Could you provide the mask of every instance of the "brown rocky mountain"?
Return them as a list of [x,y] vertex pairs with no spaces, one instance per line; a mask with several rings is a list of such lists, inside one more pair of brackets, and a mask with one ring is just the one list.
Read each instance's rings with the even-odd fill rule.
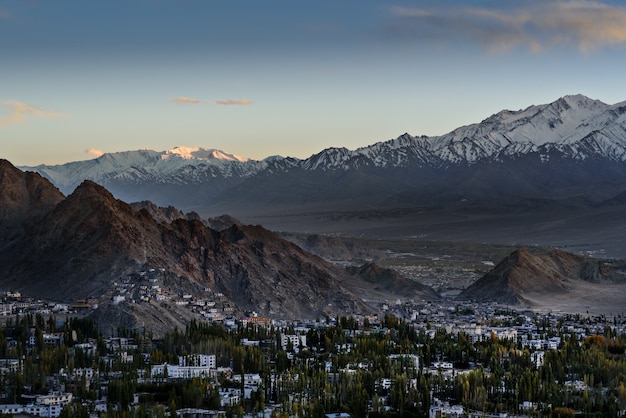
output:
[[498,264],[494,268],[457,296],[457,300],[470,300],[494,302],[513,305],[520,305],[532,307],[543,305],[542,301],[565,300],[569,298],[579,298],[582,289],[594,289],[590,284],[599,285],[594,290],[599,290],[605,285],[625,282],[624,266],[606,262],[596,259],[587,259],[581,256],[559,250],[554,250],[546,254],[539,255],[531,254],[527,249],[519,249],[511,254]]
[[191,219],[201,220],[200,216],[194,212],[185,213],[172,206],[164,207],[160,207],[149,201],[141,201],[139,202],[133,202],[129,204],[134,210],[139,211],[143,209],[147,210],[151,217],[158,222],[166,222],[168,223],[178,219],[184,219],[193,220]]
[[[186,321],[185,314],[172,303],[151,301],[144,303],[114,305],[110,302],[116,294],[116,283],[138,275],[140,271],[162,271],[162,288],[172,299],[186,295],[219,295],[223,306],[230,306],[234,315],[250,311],[270,317],[308,318],[326,314],[368,313],[373,309],[364,304],[354,289],[370,294],[380,294],[379,283],[355,276],[261,227],[235,224],[221,231],[209,228],[198,219],[181,218],[174,209],[163,211],[146,203],[139,211],[112,196],[107,190],[91,181],[85,181],[66,198],[45,179],[33,173],[23,173],[5,161],[0,166],[2,223],[21,232],[5,243],[0,252],[0,289],[21,291],[24,295],[69,302],[90,297],[99,299],[98,317],[102,325],[123,322],[128,326],[152,325],[163,328]],[[394,288],[386,293],[405,295],[404,290],[394,278]],[[131,282],[123,291],[129,298],[136,289]]]
[[352,275],[361,278],[364,282],[374,286],[373,290],[389,297],[393,295],[403,294],[406,297],[431,301],[440,299],[440,295],[432,288],[415,281],[407,279],[395,270],[381,267],[374,263],[369,262],[359,267],[354,266],[346,267],[346,270]]
[[49,182],[44,180],[39,174],[31,172],[24,172],[16,168],[8,161],[0,159],[0,248],[20,236],[24,229],[26,224],[32,220],[41,217],[60,202],[64,197],[62,193]]
[[229,215],[224,214],[216,217],[208,218],[207,223],[209,227],[218,231],[222,231],[229,228],[234,225],[242,225],[242,222],[235,218]]

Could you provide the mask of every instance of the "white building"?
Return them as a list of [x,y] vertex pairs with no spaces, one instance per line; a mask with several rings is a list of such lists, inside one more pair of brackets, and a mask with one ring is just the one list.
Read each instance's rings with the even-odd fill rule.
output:
[[35,398],[35,403],[28,405],[23,408],[24,413],[41,417],[58,417],[65,406],[72,401],[72,393],[51,392],[47,395],[40,395]]
[[47,395],[40,395],[36,397],[35,403],[42,405],[60,405],[64,406],[72,401],[72,394],[70,393],[55,392],[51,392]]
[[151,365],[151,377],[165,377],[175,379],[189,379],[199,377],[209,377],[216,374],[216,369],[204,366],[182,366],[166,364],[160,365]]
[[464,409],[462,405],[451,405],[447,402],[442,402],[435,398],[433,403],[430,408],[429,413],[429,418],[457,417],[465,417]]
[[539,367],[543,365],[545,356],[545,352],[541,351],[537,351],[532,353],[531,352],[530,359],[531,357],[531,362],[537,367]]
[[80,343],[75,345],[74,347],[75,351],[76,349],[80,349],[84,352],[89,355],[95,355],[97,348],[96,344],[92,342],[88,342],[86,343]]
[[0,372],[16,372],[21,369],[20,368],[20,364],[19,360],[15,359],[0,359]]
[[7,405],[0,405],[0,414],[10,416],[16,414],[21,414],[24,412],[24,408],[22,405],[16,404],[11,404]]
[[240,403],[241,397],[241,393],[240,389],[232,388],[228,388],[219,391],[220,403],[221,407],[234,406]]
[[209,368],[213,369],[216,368],[216,355],[198,354],[192,354],[185,356],[179,356],[179,366],[197,366]]
[[[255,386],[257,387],[261,385],[263,381],[259,373],[251,373],[247,374],[244,374],[243,379],[244,377],[244,385]],[[242,378],[241,374],[236,374],[232,376],[232,380],[236,382],[241,382]]]
[[306,347],[306,335],[290,334],[281,334],[281,346],[284,351],[290,342],[294,348],[294,349],[298,349],[300,347]]
[[433,363],[432,364],[432,368],[435,369],[448,370],[452,370],[453,368],[453,364],[450,362],[435,362]]
[[94,375],[94,369],[92,368],[76,368],[78,369],[74,369],[74,373],[75,377],[80,378],[84,377],[88,380],[92,379]]
[[384,390],[388,390],[391,389],[392,385],[392,380],[389,378],[382,378],[376,381],[377,386]]
[[61,413],[61,412],[65,405],[47,405],[31,404],[33,405],[28,405],[24,407],[23,412],[27,414],[34,415],[40,417],[58,417]]

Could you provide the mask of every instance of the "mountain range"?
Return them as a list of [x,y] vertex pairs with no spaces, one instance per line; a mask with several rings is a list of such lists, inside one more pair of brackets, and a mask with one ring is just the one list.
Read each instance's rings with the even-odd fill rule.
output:
[[284,213],[298,211],[343,210],[445,205],[465,199],[509,207],[520,204],[537,204],[537,198],[545,202],[593,206],[615,198],[626,191],[626,102],[610,105],[579,95],[563,96],[552,103],[532,106],[518,111],[503,110],[478,123],[461,127],[445,135],[432,137],[403,134],[397,138],[353,150],[342,148],[328,148],[306,159],[274,156],[259,161],[233,155],[218,150],[183,146],[165,151],[140,150],[105,154],[95,159],[52,166],[46,165],[21,168],[39,173],[50,180],[65,194],[70,193],[87,178],[104,186],[118,198],[128,202],[149,200],[158,205],[173,205],[185,211],[196,211],[205,217],[228,213],[238,217],[264,213]]
[[[195,314],[173,302],[188,297],[219,300],[221,308],[237,316],[252,312],[275,318],[310,318],[328,315],[377,312],[376,305],[365,301],[407,300],[438,301],[441,296],[431,288],[373,263],[343,268],[308,252],[261,226],[246,225],[227,215],[203,221],[195,212],[186,214],[172,207],[160,207],[148,201],[129,204],[117,199],[106,188],[86,179],[67,197],[38,173],[21,171],[5,160],[0,161],[0,289],[18,291],[24,295],[69,303],[81,299],[97,300],[99,307],[93,312],[102,328],[124,325],[131,328],[147,326],[158,334],[185,323]],[[594,260],[557,250],[545,255],[534,255],[523,249],[515,251],[459,295],[458,300],[485,301],[536,308],[549,306],[571,312],[586,306],[612,305],[620,312],[626,292],[626,269],[623,263]],[[145,274],[156,271],[168,301],[138,299],[137,289],[149,287]]]

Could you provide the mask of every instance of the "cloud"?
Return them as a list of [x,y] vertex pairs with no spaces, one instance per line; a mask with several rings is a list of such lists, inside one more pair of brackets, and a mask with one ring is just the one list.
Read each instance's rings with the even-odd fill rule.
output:
[[96,158],[101,156],[105,153],[103,151],[98,149],[92,148],[87,148],[89,149],[85,149],[85,153]]
[[60,117],[64,115],[60,113],[52,111],[44,110],[32,105],[17,101],[5,101],[1,104],[10,110],[10,112],[7,116],[0,118],[0,127],[4,127],[19,124],[25,124],[29,117]]
[[428,9],[396,6],[391,8],[392,19],[389,28],[393,34],[425,40],[454,41],[469,39],[476,41],[492,51],[507,51],[521,46],[535,52],[565,45],[573,45],[583,52],[589,52],[607,46],[626,43],[626,8],[588,0],[527,1],[514,3],[526,7],[514,9],[493,9],[466,7],[449,7]]
[[182,96],[180,96],[180,97],[172,99],[170,99],[170,101],[175,103],[182,104],[199,104],[203,103],[203,101],[193,98],[186,97]]
[[253,104],[250,100],[246,99],[219,99],[221,100],[216,100],[216,104],[221,105],[226,105],[231,106],[229,105],[241,106],[245,106]]

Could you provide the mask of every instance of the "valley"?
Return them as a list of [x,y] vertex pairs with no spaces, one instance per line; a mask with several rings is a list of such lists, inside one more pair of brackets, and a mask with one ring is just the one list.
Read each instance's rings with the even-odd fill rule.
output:
[[314,234],[325,234],[333,236],[357,237],[386,240],[402,240],[485,243],[508,246],[542,246],[553,247],[598,258],[626,259],[626,207],[620,205],[591,208],[572,208],[560,210],[526,210],[512,207],[510,211],[485,208],[479,211],[471,207],[469,202],[460,202],[449,207],[437,208],[412,208],[314,212],[305,210],[276,213],[266,213],[254,215],[243,212],[239,218],[246,223],[261,224],[274,231],[287,231]]
[[[482,277],[492,271],[496,265],[520,247],[532,254],[543,257],[555,250],[550,246],[527,246],[477,243],[469,241],[459,242],[432,241],[409,239],[376,239],[282,233],[284,237],[293,241],[307,250],[340,265],[344,264],[370,262],[396,270],[406,277],[431,287],[439,292],[443,299],[453,303],[459,303],[458,295]],[[522,293],[527,306],[540,312],[570,313],[585,312],[597,315],[611,316],[624,311],[626,307],[626,264],[618,259],[612,262],[608,259],[608,265],[614,265],[618,269],[615,279],[609,282],[570,282],[568,292],[558,294],[530,289]],[[532,273],[526,280],[531,280],[536,273]],[[498,292],[504,290],[494,283]]]

